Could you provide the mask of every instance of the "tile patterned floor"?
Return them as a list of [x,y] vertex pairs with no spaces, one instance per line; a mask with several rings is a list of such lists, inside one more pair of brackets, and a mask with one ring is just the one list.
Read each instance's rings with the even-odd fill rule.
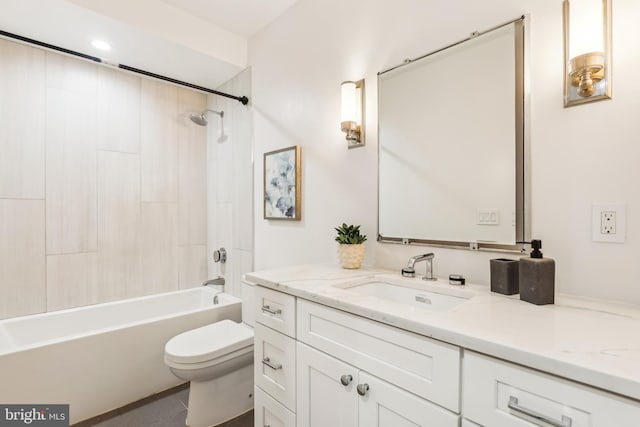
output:
[[[105,420],[90,424],[83,424],[83,427],[90,425],[97,427],[185,427],[185,423],[187,411],[188,394],[189,390],[187,388],[167,395],[143,405],[122,413],[118,415]],[[241,416],[218,427],[253,427],[253,410]]]

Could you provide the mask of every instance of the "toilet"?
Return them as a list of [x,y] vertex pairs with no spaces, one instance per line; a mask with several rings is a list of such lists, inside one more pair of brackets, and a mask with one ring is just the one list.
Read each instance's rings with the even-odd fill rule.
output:
[[[183,380],[190,382],[190,387],[186,425],[190,427],[207,427],[217,425],[243,414],[253,408],[253,329],[249,324],[236,322],[227,319],[179,334],[168,341],[165,347],[164,361],[174,375]],[[247,301],[243,300],[243,319],[247,319],[244,315]]]

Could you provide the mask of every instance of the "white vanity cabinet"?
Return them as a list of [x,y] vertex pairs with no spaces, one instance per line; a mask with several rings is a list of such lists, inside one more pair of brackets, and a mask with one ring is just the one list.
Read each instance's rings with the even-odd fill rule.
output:
[[296,369],[295,312],[296,298],[287,294],[256,286],[252,300],[256,323],[254,331],[254,376],[255,388],[254,411],[254,423],[256,427],[296,427],[296,410]]
[[260,427],[268,426],[297,427],[401,427],[406,426],[457,427],[460,423],[460,348],[370,320],[262,287],[257,285],[254,310],[256,321],[254,346],[256,395],[255,404],[255,426]]
[[459,421],[460,348],[357,316],[300,299],[297,304],[297,427],[352,426],[373,427],[431,426],[438,427],[458,427]]
[[640,425],[640,403],[584,385],[470,351],[465,351],[463,361],[464,378],[463,383],[463,411],[464,417],[482,426],[491,427],[531,427],[540,425],[562,427],[636,427]]
[[302,343],[298,341],[297,346],[298,405],[297,410],[297,427],[393,427],[412,426],[457,427],[459,423],[457,415],[400,388]]

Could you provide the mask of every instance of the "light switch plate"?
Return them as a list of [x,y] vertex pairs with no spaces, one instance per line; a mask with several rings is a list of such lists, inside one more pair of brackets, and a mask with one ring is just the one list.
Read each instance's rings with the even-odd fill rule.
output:
[[611,203],[609,204],[596,204],[592,205],[592,241],[597,242],[624,243],[626,235],[626,205],[618,203]]
[[477,225],[499,225],[500,221],[499,210],[497,209],[477,209]]

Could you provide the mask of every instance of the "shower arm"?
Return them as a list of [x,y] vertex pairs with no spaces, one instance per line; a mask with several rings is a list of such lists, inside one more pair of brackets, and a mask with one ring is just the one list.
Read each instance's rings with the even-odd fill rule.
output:
[[224,111],[219,111],[208,109],[207,109],[201,113],[203,115],[208,112],[211,112],[216,114],[222,118],[224,117]]

